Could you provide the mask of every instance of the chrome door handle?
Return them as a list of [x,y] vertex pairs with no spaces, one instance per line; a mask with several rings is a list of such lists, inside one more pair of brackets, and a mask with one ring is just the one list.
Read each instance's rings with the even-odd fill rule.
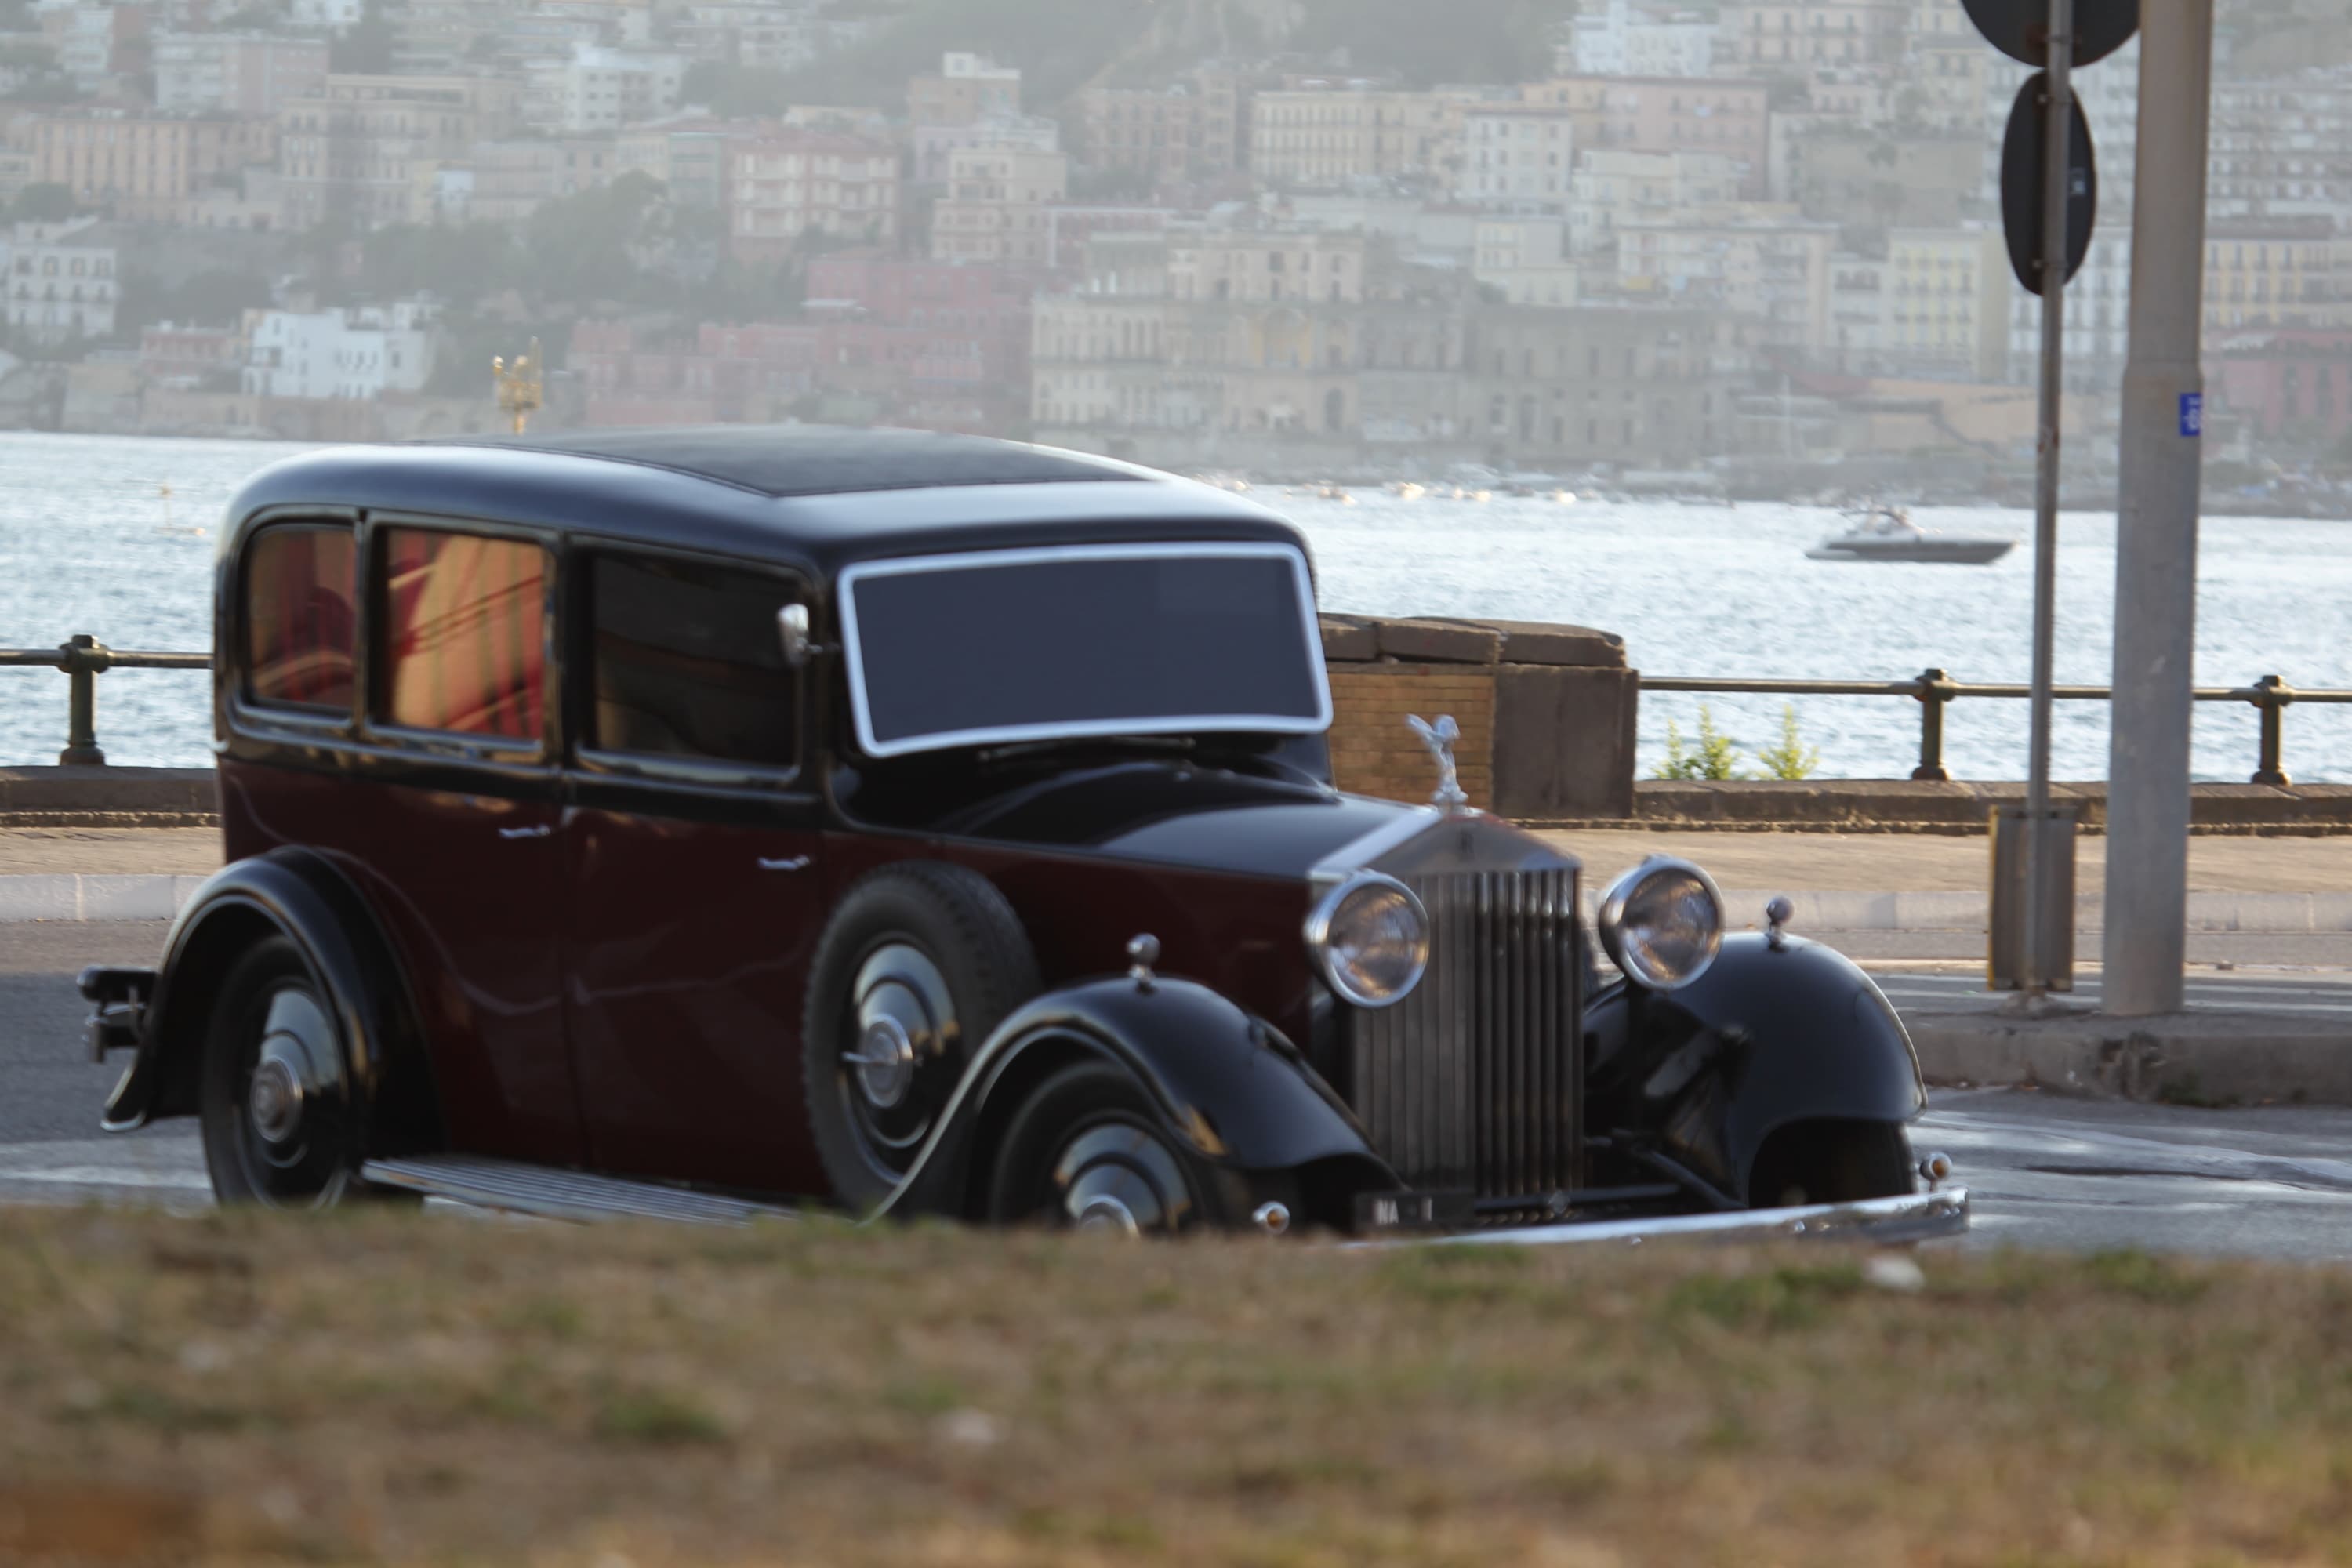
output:
[[756,863],[759,868],[765,871],[793,872],[804,868],[811,864],[811,856],[803,855],[798,857],[773,858],[757,858]]
[[504,839],[515,840],[548,837],[553,831],[551,826],[546,824],[528,826],[513,827],[502,827],[498,830],[499,837]]

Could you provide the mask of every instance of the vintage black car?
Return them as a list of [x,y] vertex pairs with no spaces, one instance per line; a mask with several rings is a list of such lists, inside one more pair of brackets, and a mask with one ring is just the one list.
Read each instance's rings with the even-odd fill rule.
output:
[[1652,861],[1612,887],[1586,926],[1577,863],[1459,800],[1443,722],[1426,724],[1437,802],[1410,806],[1336,791],[1325,737],[1332,713],[1306,543],[1281,517],[1209,488],[1078,455],[957,437],[794,428],[578,435],[321,451],[268,468],[235,501],[218,552],[214,703],[226,864],[183,910],[161,971],[90,970],[93,1049],[136,1052],[104,1112],[110,1130],[194,1115],[221,1200],[302,1206],[418,1193],[543,1214],[725,1217],[814,1199],[853,1211],[1171,1232],[1199,1226],[1564,1237],[1760,1226],[1922,1236],[1965,1225],[1966,1194],[1921,1188],[1905,1126],[1925,1100],[1905,1028],[1868,977],[1833,951],[1771,931],[1729,936],[1715,886],[1689,864]]

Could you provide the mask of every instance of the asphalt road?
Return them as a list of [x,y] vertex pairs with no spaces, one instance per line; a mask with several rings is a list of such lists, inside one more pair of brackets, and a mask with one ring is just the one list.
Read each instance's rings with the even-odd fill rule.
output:
[[[2298,1107],[2219,1110],[2072,1100],[2034,1092],[1972,1090],[1942,1092],[1913,1134],[1917,1148],[1949,1152],[1977,1202],[1970,1247],[2020,1246],[2088,1250],[2126,1247],[2192,1253],[2352,1260],[2352,1109]],[[181,1121],[119,1139],[97,1132],[96,1114],[121,1068],[91,1065],[80,1052],[81,1004],[71,980],[85,963],[152,963],[164,930],[159,923],[0,925],[0,1203],[116,1202],[199,1207],[211,1201],[194,1125]],[[2318,973],[2199,973],[2191,1004],[2341,1012],[2352,1022],[2352,974]],[[1880,968],[1879,979],[1900,1006],[1992,1005],[1974,974],[1951,966]],[[2093,998],[2095,975],[2076,999]]]

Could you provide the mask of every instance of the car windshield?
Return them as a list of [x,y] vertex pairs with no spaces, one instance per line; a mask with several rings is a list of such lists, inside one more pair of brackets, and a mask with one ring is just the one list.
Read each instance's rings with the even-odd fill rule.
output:
[[1285,544],[1084,546],[867,563],[843,572],[841,610],[858,743],[874,757],[970,745],[1108,735],[1215,732],[1318,733],[1328,726],[1331,710],[1305,558]]

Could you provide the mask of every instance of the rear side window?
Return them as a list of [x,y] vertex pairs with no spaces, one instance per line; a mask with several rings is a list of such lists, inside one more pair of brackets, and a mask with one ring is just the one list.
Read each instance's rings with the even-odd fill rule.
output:
[[533,742],[541,736],[545,697],[544,608],[549,556],[534,543],[435,531],[393,528],[383,530],[383,715],[394,725]]
[[355,642],[354,538],[348,525],[275,525],[257,533],[247,552],[243,612],[246,697],[253,702],[348,712],[352,702]]
[[590,733],[598,751],[790,768],[795,760],[795,675],[784,661],[776,613],[800,597],[784,584],[759,574],[658,559],[598,555],[590,567],[594,710]]

